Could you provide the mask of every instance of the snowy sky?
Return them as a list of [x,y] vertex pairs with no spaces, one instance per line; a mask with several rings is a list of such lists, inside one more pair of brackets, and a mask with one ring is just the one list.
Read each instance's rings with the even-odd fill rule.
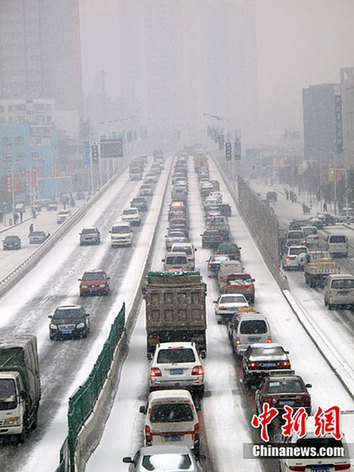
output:
[[[272,125],[281,129],[293,128],[302,131],[302,88],[311,84],[339,82],[339,68],[354,66],[354,42],[353,38],[354,0],[255,0],[258,61],[258,84],[261,116],[270,118]],[[119,36],[116,20],[122,4],[130,0],[106,0],[100,3],[93,0],[80,0],[84,88],[91,88],[98,71],[103,70],[107,71],[107,87],[110,95],[114,96],[117,90],[115,78],[120,65],[116,59],[116,50],[114,46]],[[209,4],[215,1],[221,8],[238,0],[209,0]],[[156,0],[156,4],[165,3],[160,0]],[[182,2],[182,8],[189,8]],[[154,1],[150,2],[153,7]]]

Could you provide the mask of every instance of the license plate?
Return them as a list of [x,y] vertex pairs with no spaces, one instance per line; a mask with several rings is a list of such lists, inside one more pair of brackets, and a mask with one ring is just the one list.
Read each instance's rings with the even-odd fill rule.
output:
[[64,334],[72,334],[72,331],[70,330],[62,330],[61,333]]
[[268,364],[263,364],[264,369],[265,368],[272,367],[276,367],[276,363],[266,363]]
[[179,434],[169,434],[164,436],[165,441],[168,442],[181,441],[183,435]]
[[170,369],[170,374],[173,375],[179,375],[183,374],[183,369],[172,369],[171,371]]
[[311,467],[311,472],[330,472],[330,471],[329,467]]
[[294,405],[295,402],[293,401],[279,401],[279,405]]
[[342,296],[346,296],[350,293],[347,291],[341,291],[337,293]]
[[259,336],[258,338],[248,338],[248,342],[252,343],[256,343],[260,341],[260,340]]

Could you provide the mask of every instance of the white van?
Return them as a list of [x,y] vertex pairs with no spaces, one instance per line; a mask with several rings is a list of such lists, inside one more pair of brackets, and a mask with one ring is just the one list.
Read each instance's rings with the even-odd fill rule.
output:
[[234,353],[241,357],[251,343],[271,343],[271,335],[269,323],[264,315],[252,311],[248,312],[241,312],[234,315],[228,327],[229,335]]
[[348,240],[347,236],[340,234],[332,234],[328,236],[327,240],[328,250],[331,256],[340,256],[347,257],[348,255]]
[[330,274],[326,279],[324,287],[324,303],[330,310],[334,306],[339,306],[352,305],[354,308],[354,276],[350,274]]
[[130,246],[132,243],[132,231],[131,226],[129,222],[119,222],[114,224],[109,232],[111,235],[111,247],[126,246]]
[[166,254],[165,259],[162,259],[162,262],[164,262],[164,271],[169,272],[180,272],[189,271],[189,263],[187,255],[185,252],[170,252]]
[[187,256],[188,260],[188,270],[193,271],[195,270],[195,251],[197,250],[192,243],[173,243],[170,252],[185,252]]
[[150,393],[146,406],[141,406],[139,411],[145,415],[144,442],[144,446],[155,446],[168,444],[183,445],[189,446],[195,452],[199,452],[200,437],[199,436],[199,422],[197,412],[191,395],[189,391],[180,389],[174,390],[161,390]]
[[218,274],[218,282],[221,293],[223,293],[225,283],[227,275],[234,273],[242,273],[244,269],[241,262],[236,260],[227,260],[221,262]]

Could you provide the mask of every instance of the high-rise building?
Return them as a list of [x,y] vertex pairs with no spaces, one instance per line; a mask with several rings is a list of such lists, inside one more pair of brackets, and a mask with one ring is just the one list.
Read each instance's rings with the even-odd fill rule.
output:
[[22,99],[31,100],[41,98],[54,100],[53,113],[53,119],[57,128],[65,130],[69,136],[78,137],[82,105],[81,67],[79,25],[79,0],[0,0],[0,99]]
[[342,127],[341,94],[340,84],[320,84],[318,85],[313,85],[303,90],[303,115],[304,137],[304,150],[305,160],[336,160],[342,157],[343,144]]
[[340,71],[341,91],[342,97],[342,107],[343,129],[343,153],[344,165],[346,168],[350,168],[354,170],[354,67],[349,68],[342,68]]

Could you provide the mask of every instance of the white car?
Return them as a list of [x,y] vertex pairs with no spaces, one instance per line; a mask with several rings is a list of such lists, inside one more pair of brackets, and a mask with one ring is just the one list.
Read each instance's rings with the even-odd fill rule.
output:
[[218,299],[214,301],[215,307],[214,306],[215,313],[218,323],[231,320],[232,316],[241,309],[250,307],[244,295],[240,294],[222,294]]
[[70,210],[61,210],[63,211],[59,211],[57,215],[57,223],[60,224],[67,220],[71,215],[71,214]]
[[141,218],[140,213],[138,209],[134,207],[130,208],[128,208],[123,210],[123,212],[121,216],[122,221],[128,222],[133,225],[140,225],[141,223]]
[[[316,427],[314,416],[309,416],[306,420],[305,427],[306,435],[300,438],[298,432],[293,432],[291,436],[283,438],[280,434],[275,434],[276,442],[284,441],[284,446],[303,447],[311,450],[311,455],[305,456],[297,456],[279,459],[280,472],[287,472],[291,470],[315,472],[332,472],[342,470],[350,471],[351,470],[348,446],[343,433],[341,439],[335,439],[331,433],[326,433],[322,436],[315,435]],[[328,455],[325,455],[325,448],[328,448]],[[313,455],[312,452],[318,456]],[[336,455],[335,451],[338,451]]]
[[282,264],[284,270],[294,269],[295,270],[303,270],[307,252],[308,252],[308,248],[303,245],[292,246],[288,247],[287,252],[283,255]]
[[159,389],[178,388],[184,388],[193,392],[197,392],[199,396],[203,396],[204,392],[204,371],[201,362],[201,358],[205,358],[205,353],[203,350],[199,355],[194,342],[172,342],[158,344],[153,355],[150,366],[150,372],[149,379],[150,391]]

